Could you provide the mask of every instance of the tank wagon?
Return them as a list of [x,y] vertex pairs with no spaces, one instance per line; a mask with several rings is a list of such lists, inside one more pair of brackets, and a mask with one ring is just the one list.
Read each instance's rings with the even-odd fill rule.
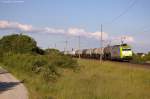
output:
[[82,55],[82,51],[84,50],[76,50],[74,56],[74,57],[78,57]]
[[102,54],[103,56],[103,47],[102,49],[100,48],[94,48],[93,51],[93,58],[98,59],[99,59]]
[[83,52],[83,57],[86,58],[92,58],[92,55],[93,49],[84,49]]
[[80,57],[84,58],[99,59],[102,54],[103,57],[102,58],[106,60],[131,60],[132,58],[133,53],[131,47],[129,45],[125,44],[121,44],[121,45],[108,46],[103,48],[96,48],[90,49],[76,50],[73,54],[72,52],[72,56],[77,57],[79,57],[80,54]]

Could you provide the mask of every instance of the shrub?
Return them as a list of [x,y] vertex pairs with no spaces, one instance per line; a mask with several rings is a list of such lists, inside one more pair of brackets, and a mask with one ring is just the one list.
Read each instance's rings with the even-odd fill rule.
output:
[[[53,81],[57,79],[61,74],[60,73],[62,72],[57,72],[63,68],[75,69],[76,65],[77,67],[77,62],[69,56],[63,55],[63,54],[58,51],[60,50],[53,49],[43,50],[36,46],[36,42],[31,38],[27,36],[23,35],[19,35],[18,34],[14,35],[6,36],[1,39],[0,40],[0,61],[4,66],[7,70],[19,78],[19,79],[24,81],[27,85],[29,89],[29,92],[35,96],[38,94],[40,94],[34,99],[37,99],[37,97],[42,99],[41,92],[45,94],[46,91],[45,90],[49,89],[49,81]],[[43,97],[46,98],[50,98],[50,96],[48,97]],[[19,41],[19,42],[17,41],[18,39]],[[36,94],[36,95],[33,94],[37,93]],[[44,89],[43,87],[44,85]]]
[[54,61],[55,64],[60,67],[65,68],[75,68],[77,64],[76,65],[77,61],[74,59],[73,59],[69,56],[64,55],[60,57],[56,60],[58,61]]
[[135,55],[134,53],[132,62],[135,63],[141,63],[141,64],[145,62],[146,61],[145,58],[138,55]]
[[26,54],[22,54],[6,53],[3,58],[3,59],[2,63],[6,66],[11,70],[12,69],[16,71],[18,71],[29,74],[30,75],[41,75],[43,79],[47,81],[50,80],[54,79],[58,76],[61,75],[57,72],[57,68],[70,68],[75,69],[76,65],[77,67],[77,62],[70,57],[69,56],[61,55],[42,55]]
[[36,73],[38,73],[42,72],[42,68],[43,69],[46,64],[47,66],[47,61],[41,58],[40,60],[39,58],[37,59],[36,60],[32,62],[32,71]]
[[3,57],[3,53],[0,49],[0,62],[2,62]]
[[44,50],[37,47],[36,42],[30,37],[26,35],[18,34],[12,34],[14,35],[5,36],[1,39],[0,40],[0,62],[2,62],[10,71],[13,70],[17,72],[24,73],[29,75],[33,75],[42,76],[42,80],[43,79],[47,81],[55,78],[60,75],[57,70],[59,68],[70,68],[74,69],[77,65],[77,62],[69,56],[64,55],[59,52],[59,50],[55,49],[47,49],[45,52]]
[[150,61],[150,53],[149,53],[143,58],[147,61]]
[[13,34],[11,35],[10,35],[2,37],[2,39],[0,41],[0,50],[4,52],[8,52],[21,53],[31,53],[33,49],[37,47],[36,42],[35,40],[30,37],[26,35],[18,34]]

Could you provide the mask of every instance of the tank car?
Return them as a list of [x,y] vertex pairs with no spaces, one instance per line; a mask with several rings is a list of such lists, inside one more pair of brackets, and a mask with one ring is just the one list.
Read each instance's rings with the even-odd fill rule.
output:
[[103,47],[102,49],[100,48],[94,48],[93,50],[93,54],[92,52],[94,58],[96,59],[100,58],[100,57],[103,53]]

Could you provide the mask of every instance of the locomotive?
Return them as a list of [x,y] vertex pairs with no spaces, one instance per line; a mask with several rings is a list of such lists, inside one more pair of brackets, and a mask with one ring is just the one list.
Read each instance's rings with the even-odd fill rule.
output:
[[115,60],[131,60],[133,55],[133,52],[130,46],[126,44],[123,44],[119,45],[109,46],[105,47],[103,51],[104,51],[104,59]]
[[99,59],[101,57],[106,60],[126,60],[128,61],[132,59],[133,53],[132,49],[131,48],[128,44],[119,44],[121,45],[106,46],[108,47],[100,48],[95,48],[91,49],[93,48],[87,49],[77,50],[66,53],[74,57],[88,58],[93,59]]

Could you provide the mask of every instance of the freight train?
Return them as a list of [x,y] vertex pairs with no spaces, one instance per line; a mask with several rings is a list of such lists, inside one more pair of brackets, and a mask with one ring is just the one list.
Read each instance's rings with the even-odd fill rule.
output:
[[66,53],[72,55],[74,57],[88,58],[93,59],[99,59],[101,57],[106,60],[123,60],[130,61],[132,59],[133,53],[132,49],[131,48],[128,44],[120,44],[122,45],[117,45],[109,46],[102,48],[95,48],[79,50],[68,52]]

